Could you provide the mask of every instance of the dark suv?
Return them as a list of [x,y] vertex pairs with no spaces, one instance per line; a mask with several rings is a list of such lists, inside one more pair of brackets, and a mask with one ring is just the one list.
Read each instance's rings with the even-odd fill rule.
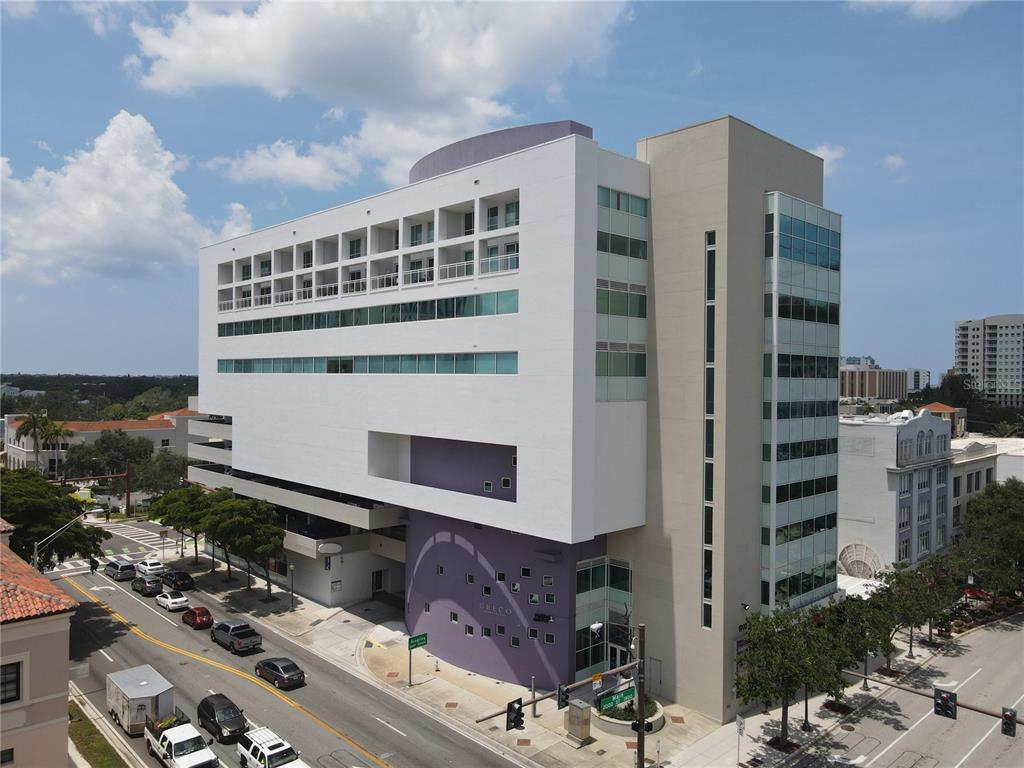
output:
[[213,694],[202,699],[197,708],[197,718],[201,726],[205,728],[220,742],[235,740],[247,731],[247,723],[242,711],[224,694]]
[[138,592],[144,597],[150,597],[158,595],[162,592],[162,586],[159,578],[154,576],[139,576],[132,580],[131,586],[132,590]]
[[196,587],[194,581],[189,573],[182,571],[168,571],[161,575],[160,579],[164,585],[168,586],[173,590],[192,590]]

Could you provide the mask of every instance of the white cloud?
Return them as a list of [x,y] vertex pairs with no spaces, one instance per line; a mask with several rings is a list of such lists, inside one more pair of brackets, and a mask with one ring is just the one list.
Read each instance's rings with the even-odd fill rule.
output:
[[851,8],[860,11],[901,11],[913,19],[925,21],[949,21],[960,17],[973,5],[977,4],[977,0],[851,0],[846,4]]
[[883,163],[888,170],[898,170],[903,168],[905,164],[905,160],[901,155],[895,154],[889,154],[885,156]]
[[[216,238],[217,233],[198,223],[186,208],[186,196],[173,179],[182,162],[165,148],[146,118],[120,111],[88,148],[65,157],[59,170],[36,168],[29,177],[14,177],[8,158],[0,159],[4,205],[2,220],[3,249],[0,259],[5,277],[21,274],[38,281],[52,282],[88,272],[118,277],[132,277],[158,272],[169,266],[193,261],[199,246]],[[250,224],[244,207],[231,206],[228,229]]]
[[207,162],[206,167],[222,170],[228,178],[240,182],[274,182],[289,186],[299,186],[319,190],[329,190],[358,176],[360,168],[358,159],[351,149],[347,148],[344,141],[338,144],[309,143],[307,151],[303,152],[301,143],[279,140],[270,145],[261,145],[234,158],[218,157]]
[[[151,26],[137,21],[131,26],[139,44],[138,54],[125,62],[146,89],[180,94],[200,87],[247,86],[261,89],[278,99],[301,91],[348,115],[356,111],[363,121],[356,132],[331,145],[335,152],[356,151],[360,156],[383,163],[382,175],[389,181],[405,180],[409,163],[440,144],[499,127],[515,113],[502,97],[512,88],[540,88],[548,98],[556,95],[549,85],[570,70],[599,71],[611,45],[611,30],[630,19],[624,3],[557,3],[524,5],[515,3],[416,4],[301,3],[267,0],[256,5],[222,7],[195,3]],[[305,158],[293,142],[283,141],[275,155],[287,158],[291,146],[296,161]],[[262,157],[262,166],[275,156],[274,145],[249,151]],[[236,165],[220,163],[220,167],[233,170]]]
[[3,0],[0,4],[0,12],[4,17],[12,19],[25,19],[33,17],[36,13],[38,9],[37,3],[32,0]]
[[845,148],[842,146],[826,144],[821,144],[810,150],[811,153],[820,157],[824,160],[824,175],[829,176],[835,173],[839,162],[845,155]]
[[704,67],[701,58],[697,57],[693,66],[688,73],[688,77],[693,78],[698,78],[704,71]]
[[95,34],[102,37],[119,26],[121,22],[121,13],[129,6],[124,2],[112,2],[100,0],[91,2],[80,0],[71,5],[72,10],[77,14],[86,18]]
[[220,239],[224,240],[245,234],[253,230],[253,224],[251,215],[247,208],[241,203],[233,202],[227,206],[229,213],[228,217],[222,226],[220,232]]
[[557,81],[553,81],[546,86],[544,93],[545,100],[549,103],[554,104],[559,104],[563,102],[564,98],[564,89],[562,84]]
[[345,120],[346,112],[344,108],[335,106],[327,110],[322,114],[322,118],[338,122]]
[[42,140],[37,140],[33,142],[35,146],[53,158],[56,158],[56,154],[54,153],[52,149],[46,141]]

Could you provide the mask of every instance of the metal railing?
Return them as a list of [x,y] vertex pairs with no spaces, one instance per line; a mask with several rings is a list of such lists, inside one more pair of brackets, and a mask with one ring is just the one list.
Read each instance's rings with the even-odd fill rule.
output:
[[244,297],[237,300],[235,304],[237,309],[242,309],[251,307],[252,301],[250,297]]
[[403,284],[408,284],[431,283],[434,281],[434,270],[433,266],[414,270],[408,270],[403,273]]
[[283,291],[276,293],[274,299],[275,303],[283,303],[292,302],[294,298],[294,293],[290,290],[286,291]]
[[316,289],[316,294],[317,298],[321,298],[335,296],[339,295],[339,284],[335,283],[333,284],[329,284],[318,286]]
[[341,291],[343,294],[365,292],[367,287],[367,280],[364,278],[355,278],[341,283]]
[[218,311],[221,312],[229,311],[233,309],[233,301],[229,300],[218,302]]
[[473,261],[465,261],[448,264],[438,265],[438,276],[439,280],[446,280],[471,276],[474,274],[474,265]]
[[486,274],[516,270],[519,268],[519,253],[514,253],[483,258],[480,262],[480,275]]
[[267,293],[268,294],[261,294],[255,297],[254,302],[256,306],[266,306],[272,304],[272,298],[271,294]]
[[388,273],[390,274],[374,276],[370,278],[370,290],[377,290],[387,288],[396,288],[399,284],[399,277],[398,273]]
[[313,298],[313,287],[305,287],[303,288],[299,288],[295,290],[296,296],[296,301],[309,300]]

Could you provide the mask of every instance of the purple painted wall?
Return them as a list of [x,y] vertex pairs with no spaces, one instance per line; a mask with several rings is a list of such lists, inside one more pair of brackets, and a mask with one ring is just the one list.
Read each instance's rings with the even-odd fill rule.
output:
[[[560,682],[571,682],[575,675],[575,571],[577,561],[606,554],[605,536],[584,543],[571,545],[472,524],[410,509],[407,529],[406,592],[406,621],[410,634],[429,633],[429,651],[452,664],[493,678],[528,685],[533,674],[539,687],[550,691]],[[535,621],[538,612],[553,617],[551,622]],[[539,605],[529,604],[530,592],[539,595]],[[544,644],[545,632],[554,634],[554,644]],[[543,587],[543,576],[553,576],[553,585]],[[538,629],[538,639],[529,639],[528,628]],[[498,570],[507,574],[504,583],[496,580]],[[519,648],[509,645],[512,636],[519,637]],[[505,626],[505,636],[496,635],[496,626]],[[512,593],[512,582],[520,583],[521,592]],[[544,602],[546,593],[554,595],[554,604]],[[491,628],[492,636],[483,637],[483,626]],[[473,636],[464,634],[467,624],[473,627]],[[520,575],[523,567],[530,568],[530,577]],[[450,612],[458,613],[458,622],[450,621]],[[491,587],[491,596],[483,595],[483,587]],[[474,577],[474,584],[467,583],[467,573]],[[444,574],[438,574],[438,564],[444,567]]]
[[418,160],[410,170],[409,179],[412,183],[478,163],[573,134],[592,138],[593,132],[591,127],[569,120],[520,126],[496,131],[468,138],[440,148]]
[[[516,501],[516,467],[513,462],[516,451],[515,446],[412,436],[410,444],[410,483],[512,502]],[[509,488],[502,488],[502,478],[508,478],[511,484]],[[491,481],[491,493],[484,490],[484,481]]]

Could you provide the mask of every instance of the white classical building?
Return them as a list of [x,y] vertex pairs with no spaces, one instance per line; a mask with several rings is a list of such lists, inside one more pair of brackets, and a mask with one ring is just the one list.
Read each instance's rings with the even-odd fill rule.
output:
[[839,571],[852,576],[870,578],[898,563],[912,565],[949,544],[953,523],[949,518],[951,499],[950,477],[951,473],[950,422],[923,410],[915,417],[910,410],[887,416],[841,418],[839,428]]

